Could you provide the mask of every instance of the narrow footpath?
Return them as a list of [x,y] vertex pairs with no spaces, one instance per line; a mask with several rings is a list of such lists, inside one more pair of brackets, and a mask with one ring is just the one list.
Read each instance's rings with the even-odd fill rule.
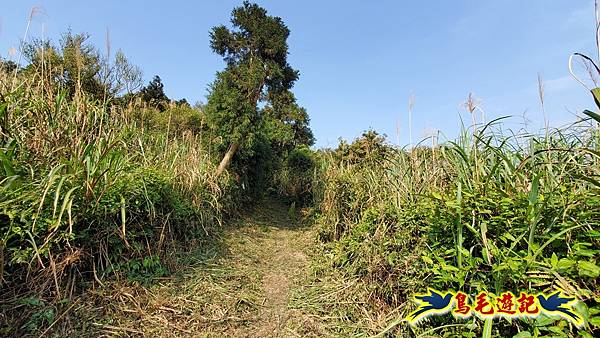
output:
[[[108,336],[176,337],[277,337],[322,336],[325,332],[307,316],[289,306],[291,298],[307,279],[309,272],[309,250],[314,245],[315,237],[311,230],[297,225],[289,216],[287,207],[278,201],[266,200],[252,212],[224,228],[221,235],[221,242],[208,249],[186,253],[187,267],[181,272],[150,287],[132,286],[115,287],[95,296],[105,299],[97,313],[103,314],[90,321],[87,329]],[[110,297],[110,305],[106,305],[106,297]]]

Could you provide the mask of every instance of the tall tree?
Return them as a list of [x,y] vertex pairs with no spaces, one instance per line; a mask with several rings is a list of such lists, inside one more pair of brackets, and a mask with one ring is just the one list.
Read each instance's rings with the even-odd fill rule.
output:
[[217,175],[221,174],[229,164],[238,149],[257,132],[261,122],[261,115],[258,107],[260,102],[273,98],[291,89],[298,76],[298,72],[287,63],[288,48],[287,41],[290,31],[280,18],[267,15],[267,11],[259,6],[245,1],[242,6],[236,8],[232,11],[231,22],[233,30],[222,25],[213,28],[210,33],[211,47],[214,52],[222,56],[227,64],[226,69],[217,73],[217,77],[211,87],[206,109],[207,116],[213,128],[219,136],[226,151],[217,169]]

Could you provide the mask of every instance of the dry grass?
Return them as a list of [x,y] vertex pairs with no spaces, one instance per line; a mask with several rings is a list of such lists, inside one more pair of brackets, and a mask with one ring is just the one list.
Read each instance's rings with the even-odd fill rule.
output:
[[[327,250],[323,248],[317,248],[313,259],[311,268],[312,272],[311,277],[300,287],[295,289],[289,305],[292,312],[299,315],[288,324],[291,330],[301,336],[313,336],[326,337],[374,336],[385,331],[389,324],[403,318],[403,314],[406,304],[397,308],[393,308],[378,300],[372,292],[373,287],[364,281],[348,274],[340,269],[333,269],[327,257]],[[404,322],[402,332],[408,332],[408,327]]]
[[202,336],[305,336],[309,334],[320,337],[325,331],[319,327],[307,328],[312,319],[302,311],[287,307],[294,290],[307,281],[308,249],[312,247],[314,235],[310,229],[295,226],[288,216],[285,207],[278,202],[268,201],[246,216],[225,227],[216,240],[200,244],[197,250],[179,254],[178,263],[181,268],[180,272],[169,278],[160,279],[155,285],[147,287],[129,284],[115,283],[89,293],[80,301],[83,305],[75,310],[69,319],[81,334],[100,336],[193,337]]

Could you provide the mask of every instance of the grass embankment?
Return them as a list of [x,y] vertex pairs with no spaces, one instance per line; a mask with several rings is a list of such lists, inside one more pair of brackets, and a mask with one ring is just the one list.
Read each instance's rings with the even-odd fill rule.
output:
[[[471,126],[454,142],[447,142],[433,148],[426,147],[404,150],[387,146],[382,139],[372,132],[350,145],[342,143],[336,151],[322,153],[322,166],[316,181],[317,221],[321,224],[320,237],[326,244],[325,276],[340,276],[317,279],[322,287],[337,289],[328,300],[315,298],[314,310],[322,315],[329,314],[342,333],[365,332],[376,334],[388,327],[390,334],[415,335],[426,333],[475,335],[488,334],[505,337],[533,335],[584,336],[589,337],[598,332],[600,305],[599,282],[600,234],[600,201],[598,132],[592,119],[558,130],[550,130],[539,136],[523,131],[516,134],[503,130],[501,121]],[[576,306],[587,322],[580,330],[555,317],[541,317],[536,320],[512,321],[498,320],[493,322],[492,331],[483,332],[484,324],[480,319],[458,320],[449,315],[433,319],[414,329],[399,320],[413,310],[412,295],[425,291],[428,286],[441,290],[459,290],[473,297],[481,290],[497,295],[505,291],[549,292],[559,288],[583,301]],[[390,316],[387,321],[377,316]]]
[[163,112],[132,102],[128,105],[92,99],[78,89],[72,97],[63,87],[48,84],[51,79],[41,77],[42,72],[24,72],[13,78],[13,73],[0,72],[0,227],[0,276],[2,280],[2,336],[23,333],[38,334],[55,321],[71,306],[70,300],[94,280],[100,286],[107,277],[142,282],[169,274],[173,269],[171,258],[173,252],[199,238],[206,237],[223,218],[224,212],[236,198],[235,186],[227,176],[215,179],[213,162],[202,135],[202,117],[199,111],[191,108],[174,106]]

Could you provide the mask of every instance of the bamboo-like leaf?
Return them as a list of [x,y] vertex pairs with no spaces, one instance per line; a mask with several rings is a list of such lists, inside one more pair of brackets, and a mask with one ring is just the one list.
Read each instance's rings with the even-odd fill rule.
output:
[[53,206],[53,210],[52,217],[55,217],[57,208],[58,202],[60,196],[60,192],[63,184],[67,177],[68,176],[63,176],[59,182],[55,192],[55,196]]
[[[595,120],[596,122],[600,123],[600,114],[593,112],[589,110],[584,110],[583,113],[588,116]],[[598,89],[597,87],[596,89]]]
[[491,338],[492,336],[492,330],[493,322],[493,318],[487,318],[484,323],[483,331],[482,334],[482,338]]
[[[72,206],[72,199],[71,195],[72,195],[74,191],[75,191],[80,187],[73,187],[65,194],[59,215],[53,227],[55,228],[59,226],[62,220],[63,215],[65,210],[69,207],[69,215],[71,214],[70,209],[71,204]],[[71,223],[68,224],[71,226]]]
[[126,238],[126,207],[125,200],[123,196],[121,196],[121,216],[122,226],[121,224],[122,230],[122,235],[125,242],[127,241]]
[[551,237],[551,238],[538,248],[534,254],[532,259],[535,260],[536,257],[541,253],[544,248],[563,235],[568,232],[579,228],[583,226],[584,225],[577,225],[572,227],[571,227],[559,232]]

